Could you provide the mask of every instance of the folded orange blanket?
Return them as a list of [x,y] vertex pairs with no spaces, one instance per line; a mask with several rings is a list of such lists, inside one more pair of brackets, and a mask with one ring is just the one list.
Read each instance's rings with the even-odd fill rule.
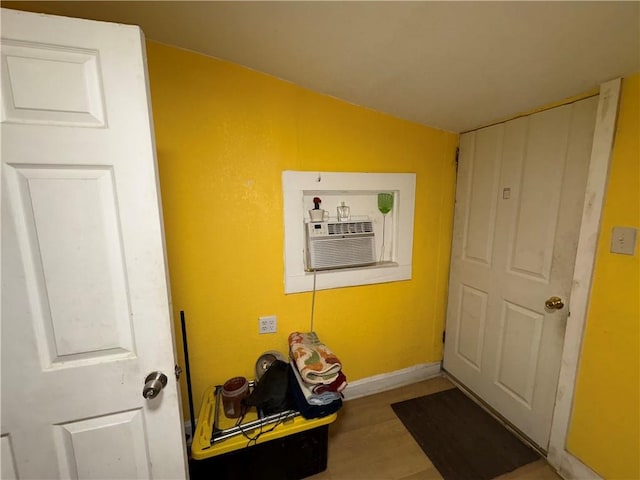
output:
[[323,384],[330,384],[336,380],[341,370],[342,366],[340,361],[332,351],[318,339],[317,335],[313,332],[306,333],[294,332],[289,335],[290,355],[298,368],[298,371],[304,382],[312,385]]

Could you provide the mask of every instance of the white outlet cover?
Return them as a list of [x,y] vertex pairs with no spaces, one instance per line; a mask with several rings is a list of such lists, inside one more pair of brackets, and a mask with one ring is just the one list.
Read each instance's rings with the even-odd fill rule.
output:
[[270,333],[277,333],[277,318],[274,314],[270,316],[265,316],[259,317],[259,334]]

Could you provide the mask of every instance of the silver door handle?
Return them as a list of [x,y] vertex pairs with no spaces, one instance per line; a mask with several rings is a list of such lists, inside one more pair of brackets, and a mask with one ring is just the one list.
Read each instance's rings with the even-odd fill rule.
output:
[[161,372],[156,371],[148,375],[145,380],[145,384],[142,393],[144,398],[148,400],[155,398],[166,385],[167,383],[167,377]]

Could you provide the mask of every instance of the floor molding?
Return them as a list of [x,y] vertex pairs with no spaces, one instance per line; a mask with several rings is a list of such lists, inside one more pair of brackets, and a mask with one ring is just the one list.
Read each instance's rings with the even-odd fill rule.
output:
[[436,377],[441,375],[441,366],[440,362],[434,362],[415,365],[407,368],[373,376],[350,382],[343,393],[346,401],[378,393],[400,387],[421,381]]
[[579,479],[585,480],[583,479],[593,480],[602,479],[602,477],[576,457],[569,452],[565,450],[561,456],[560,463],[557,467],[555,467],[561,477],[568,480]]

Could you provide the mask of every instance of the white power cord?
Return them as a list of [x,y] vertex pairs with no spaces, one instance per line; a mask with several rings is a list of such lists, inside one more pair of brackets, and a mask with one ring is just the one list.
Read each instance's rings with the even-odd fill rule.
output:
[[311,311],[310,328],[310,332],[314,332],[314,315],[315,305],[316,283],[316,274],[317,270],[315,268],[313,271],[313,281],[312,300]]

